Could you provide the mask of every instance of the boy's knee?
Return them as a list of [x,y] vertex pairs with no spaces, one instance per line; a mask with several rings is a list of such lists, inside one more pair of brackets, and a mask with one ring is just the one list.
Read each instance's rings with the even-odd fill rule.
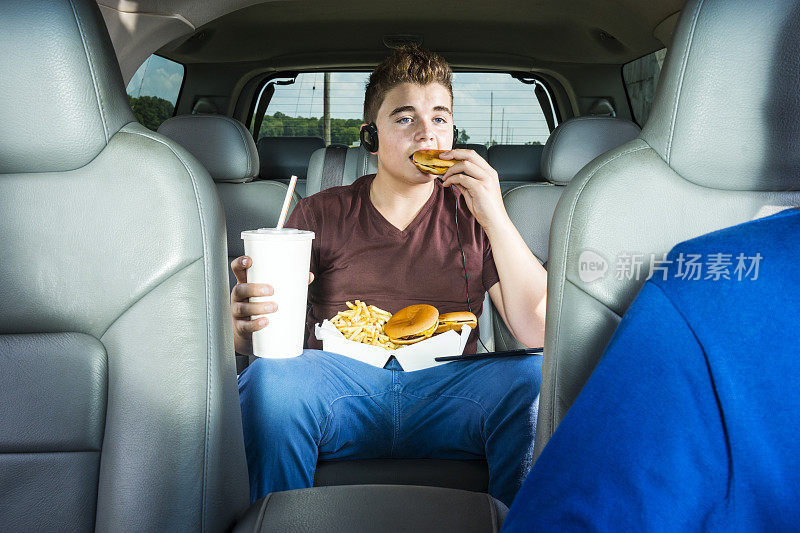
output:
[[506,408],[509,404],[520,408],[538,403],[542,371],[542,357],[538,355],[531,356],[510,358],[504,361],[497,370],[496,379],[494,380],[497,393],[497,405]]
[[239,392],[243,423],[247,426],[259,427],[263,430],[284,430],[301,427],[311,429],[316,428],[327,415],[329,401],[341,393],[337,385],[337,381],[331,378],[337,369],[322,351],[316,350],[305,350],[301,356],[289,359],[270,359],[260,358],[254,361],[239,377]]
[[275,360],[259,358],[251,364],[239,378],[239,387],[240,399],[243,415],[250,418],[254,417],[264,421],[283,420],[292,419],[306,411],[310,398],[310,392],[307,387],[308,371],[303,369],[303,365],[285,364],[285,360]]
[[535,390],[538,394],[542,373],[542,355],[527,356],[510,358],[502,370],[503,379],[510,388],[520,388],[526,390]]
[[256,385],[267,382],[271,382],[277,379],[281,379],[285,381],[291,381],[308,375],[309,368],[313,364],[308,360],[313,358],[314,350],[304,350],[302,355],[294,358],[278,359],[264,358],[258,357],[249,365],[243,370],[239,377],[239,385],[240,393],[243,387],[252,384]]
[[541,383],[542,373],[542,361],[543,359],[541,355],[534,355],[530,356],[522,357],[518,364],[519,374],[526,383],[534,385],[537,392]]

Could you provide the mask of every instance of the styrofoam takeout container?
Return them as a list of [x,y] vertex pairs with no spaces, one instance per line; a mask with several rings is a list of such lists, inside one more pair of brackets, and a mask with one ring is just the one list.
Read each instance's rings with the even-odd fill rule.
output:
[[435,357],[458,355],[462,354],[467,343],[472,328],[464,324],[460,334],[453,330],[433,336],[423,341],[391,350],[376,346],[349,340],[328,320],[324,320],[322,324],[315,324],[315,335],[323,344],[323,350],[352,358],[377,367],[383,368],[392,355],[396,358],[404,370],[408,372],[432,367],[448,363],[434,361]]

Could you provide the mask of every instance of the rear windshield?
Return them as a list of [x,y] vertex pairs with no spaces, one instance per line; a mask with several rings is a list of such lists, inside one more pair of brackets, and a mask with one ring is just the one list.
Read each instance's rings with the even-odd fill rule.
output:
[[[330,139],[325,139],[327,144],[333,143],[354,146],[359,143],[359,128],[362,123],[364,90],[369,76],[368,72],[318,72],[299,73],[296,77],[274,78],[274,93],[266,109],[256,138],[280,136],[316,136],[324,139],[325,86],[327,82],[329,97]],[[453,79],[454,103],[454,118],[460,132],[458,143],[495,144],[544,144],[550,132],[542,109],[534,93],[534,86],[526,84],[506,73],[456,72]]]

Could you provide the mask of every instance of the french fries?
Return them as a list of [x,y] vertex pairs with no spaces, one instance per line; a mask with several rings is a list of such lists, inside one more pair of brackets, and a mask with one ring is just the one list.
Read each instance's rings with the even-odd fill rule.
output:
[[362,300],[355,300],[356,303],[346,302],[348,310],[339,312],[329,321],[349,340],[382,347],[387,350],[395,349],[400,346],[392,343],[384,332],[384,325],[391,318],[392,314],[373,305],[366,305]]

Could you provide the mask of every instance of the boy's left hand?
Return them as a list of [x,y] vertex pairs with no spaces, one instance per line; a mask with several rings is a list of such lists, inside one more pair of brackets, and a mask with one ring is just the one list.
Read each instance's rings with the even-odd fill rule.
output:
[[497,172],[480,156],[474,150],[464,149],[453,149],[436,156],[447,161],[452,159],[459,160],[441,176],[445,186],[457,185],[464,195],[468,207],[482,227],[486,229],[501,222],[508,217],[502,199],[501,191]]

